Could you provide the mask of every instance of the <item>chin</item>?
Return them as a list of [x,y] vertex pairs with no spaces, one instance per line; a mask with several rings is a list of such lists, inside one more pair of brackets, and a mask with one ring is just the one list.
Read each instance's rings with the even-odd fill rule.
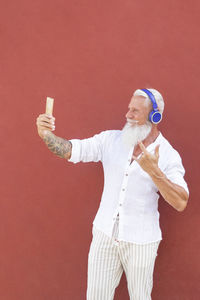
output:
[[123,128],[122,131],[122,140],[125,146],[130,149],[132,147],[133,147],[138,144],[138,142],[142,141],[148,136],[151,131],[152,127],[152,124],[148,121],[143,125],[138,125],[138,122],[134,122],[128,121],[127,122]]

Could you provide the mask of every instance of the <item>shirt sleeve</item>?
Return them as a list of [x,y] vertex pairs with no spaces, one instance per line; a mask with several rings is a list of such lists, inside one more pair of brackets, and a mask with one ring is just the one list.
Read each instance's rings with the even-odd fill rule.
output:
[[79,140],[81,139],[71,139],[70,141],[72,144],[72,149],[71,158],[67,161],[75,163],[82,162],[95,162],[102,161],[104,148],[107,138],[109,135],[109,131],[102,131],[101,133],[97,134],[92,137],[85,139]]
[[177,151],[176,151],[173,156],[173,158],[169,163],[167,168],[164,173],[170,181],[184,188],[189,195],[189,190],[186,181],[184,180],[185,170],[183,166],[181,158]]

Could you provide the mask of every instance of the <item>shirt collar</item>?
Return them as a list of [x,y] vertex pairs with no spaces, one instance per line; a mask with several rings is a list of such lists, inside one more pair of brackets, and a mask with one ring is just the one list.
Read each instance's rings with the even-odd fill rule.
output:
[[161,132],[159,132],[159,134],[155,141],[146,147],[146,149],[149,153],[150,152],[155,149],[155,146],[159,144],[161,142],[162,136]]

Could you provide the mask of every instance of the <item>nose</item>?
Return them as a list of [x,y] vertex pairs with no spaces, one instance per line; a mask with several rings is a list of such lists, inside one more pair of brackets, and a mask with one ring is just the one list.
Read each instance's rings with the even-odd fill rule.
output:
[[126,114],[126,118],[129,119],[131,119],[133,116],[131,112],[130,113],[130,109]]

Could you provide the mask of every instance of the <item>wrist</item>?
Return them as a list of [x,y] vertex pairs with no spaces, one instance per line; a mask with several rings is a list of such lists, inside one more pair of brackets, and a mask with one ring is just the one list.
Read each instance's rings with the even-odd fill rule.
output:
[[38,132],[39,136],[43,139],[53,134],[50,130],[43,130]]
[[161,171],[159,167],[158,166],[152,170],[151,171],[149,174],[152,178],[153,179],[165,179],[166,178],[165,174]]

